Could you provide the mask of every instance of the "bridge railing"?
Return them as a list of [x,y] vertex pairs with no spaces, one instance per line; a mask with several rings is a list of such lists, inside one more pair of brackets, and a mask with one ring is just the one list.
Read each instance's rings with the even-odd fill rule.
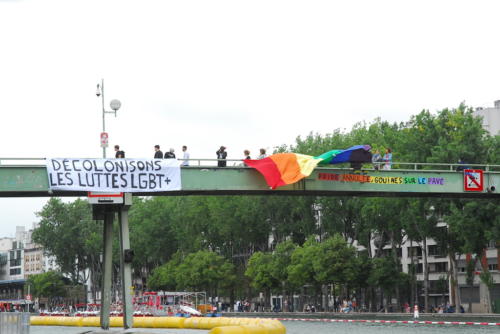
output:
[[[480,169],[491,172],[500,172],[500,165],[488,164],[470,164],[448,163],[431,163],[409,162],[392,162],[391,167],[392,170],[400,170],[413,171],[417,170],[422,171],[455,171],[465,169]],[[27,167],[27,166],[40,167],[45,166],[45,158],[0,158],[0,167],[10,167],[14,166]],[[188,159],[189,166],[183,168],[196,167],[217,167],[218,159]],[[242,159],[225,159],[227,167],[231,167],[248,168],[244,164]],[[319,168],[340,169],[350,168],[348,164],[340,164],[338,165],[323,165]],[[363,169],[369,170],[373,168],[373,164],[368,163],[363,165]],[[379,161],[379,166],[382,167],[384,163]]]

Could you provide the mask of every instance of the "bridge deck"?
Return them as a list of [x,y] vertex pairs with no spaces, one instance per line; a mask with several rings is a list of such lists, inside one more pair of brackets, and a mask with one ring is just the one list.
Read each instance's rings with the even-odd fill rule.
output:
[[[437,164],[393,163],[397,169],[376,171],[372,169],[363,170],[361,174],[355,174],[351,168],[316,168],[309,177],[295,184],[273,190],[269,189],[262,175],[252,168],[237,166],[220,168],[213,165],[214,160],[193,160],[195,166],[183,167],[181,171],[182,190],[178,191],[146,193],[133,193],[139,196],[171,196],[197,194],[201,195],[252,194],[322,195],[331,196],[347,195],[352,196],[439,197],[500,198],[500,165],[471,165],[471,168],[484,170],[484,190],[480,192],[472,192],[464,191],[464,174],[455,170],[456,165],[448,164]],[[87,196],[87,192],[50,191],[47,174],[43,159],[12,159],[0,158],[0,197],[14,197]],[[242,162],[234,160],[235,165]]]

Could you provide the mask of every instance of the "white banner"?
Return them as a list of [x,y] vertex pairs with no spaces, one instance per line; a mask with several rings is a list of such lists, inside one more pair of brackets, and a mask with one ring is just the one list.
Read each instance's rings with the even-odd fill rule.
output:
[[82,191],[117,192],[153,192],[181,190],[180,162],[176,159],[80,159],[48,158],[46,164],[49,184],[49,188],[53,190]]

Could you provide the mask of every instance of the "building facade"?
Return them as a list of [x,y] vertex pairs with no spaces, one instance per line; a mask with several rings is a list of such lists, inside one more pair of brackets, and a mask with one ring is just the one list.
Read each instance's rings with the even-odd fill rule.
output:
[[474,112],[474,115],[483,117],[483,128],[489,132],[491,136],[500,135],[500,100],[494,101],[494,107],[492,108],[477,107]]
[[29,277],[34,274],[39,274],[51,270],[57,269],[53,258],[45,256],[42,246],[33,243],[31,236],[33,231],[36,227],[35,223],[32,229],[26,231],[25,226],[17,226],[16,229],[15,237],[11,238],[5,237],[0,239],[0,304],[5,305],[9,305],[14,308],[20,307],[24,309],[31,301],[27,299],[26,292],[24,288],[26,282]]

